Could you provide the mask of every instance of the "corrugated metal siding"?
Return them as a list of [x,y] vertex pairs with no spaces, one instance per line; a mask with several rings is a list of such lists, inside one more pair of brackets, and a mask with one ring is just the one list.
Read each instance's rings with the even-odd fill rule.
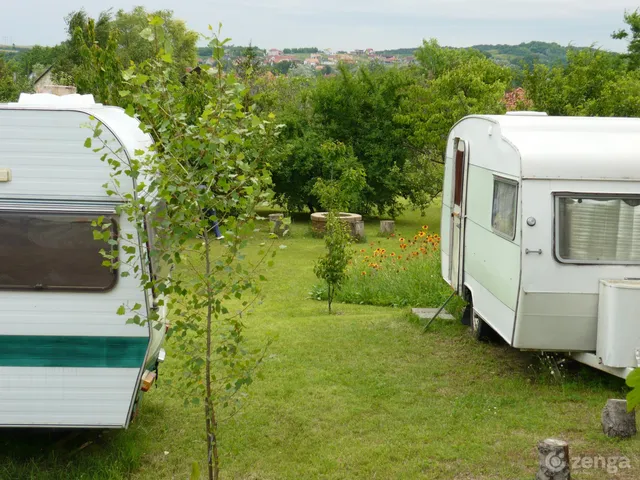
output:
[[0,367],[0,426],[99,426],[120,427],[126,424],[132,392],[135,390],[139,369],[51,368],[12,367]]
[[[0,109],[0,168],[8,168],[12,170],[13,181],[0,185],[0,196],[27,196],[44,198],[76,196],[90,198],[109,198],[102,187],[109,179],[110,170],[108,165],[100,160],[101,155],[84,146],[85,138],[92,136],[92,131],[82,126],[91,122],[88,114],[71,111],[12,110]],[[115,138],[106,130],[103,135],[106,141],[115,142]]]

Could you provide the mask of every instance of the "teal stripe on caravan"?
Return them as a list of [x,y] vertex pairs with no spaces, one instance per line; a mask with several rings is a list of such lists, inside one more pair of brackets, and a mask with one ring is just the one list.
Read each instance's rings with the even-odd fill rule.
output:
[[11,367],[73,367],[96,368],[142,368],[149,341],[149,337],[98,337],[76,336],[18,336],[0,335],[0,366]]

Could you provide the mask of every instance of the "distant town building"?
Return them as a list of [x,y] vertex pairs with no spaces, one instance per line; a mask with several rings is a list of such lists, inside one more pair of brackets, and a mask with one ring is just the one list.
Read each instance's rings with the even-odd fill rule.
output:
[[276,56],[269,56],[265,59],[265,63],[269,65],[277,64],[278,63],[285,62],[300,63],[300,62],[295,56],[289,55],[280,55]]
[[283,55],[283,51],[278,49],[270,49],[267,54],[269,56],[281,56]]
[[318,58],[314,58],[312,57],[304,60],[304,65],[318,65],[320,64],[320,60]]

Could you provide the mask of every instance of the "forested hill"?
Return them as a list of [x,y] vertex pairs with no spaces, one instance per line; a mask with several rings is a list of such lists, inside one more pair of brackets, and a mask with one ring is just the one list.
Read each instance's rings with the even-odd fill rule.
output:
[[[470,47],[479,50],[496,62],[503,65],[521,66],[523,62],[528,65],[532,65],[535,62],[548,65],[565,64],[567,60],[567,51],[571,48],[588,48],[586,47],[574,47],[562,46],[556,43],[552,43],[536,41],[526,43],[522,43],[518,45],[507,45],[503,44],[493,45],[477,45]],[[399,48],[401,49],[387,50],[378,53],[385,55],[412,55],[416,48]]]
[[552,43],[536,41],[526,43],[522,43],[518,45],[476,45],[472,47],[483,52],[492,59],[498,63],[506,65],[515,65],[520,66],[523,62],[529,66],[535,62],[548,65],[554,65],[559,63],[566,64],[567,60],[567,51],[571,48],[589,48],[587,47],[572,47],[562,46],[556,43]]

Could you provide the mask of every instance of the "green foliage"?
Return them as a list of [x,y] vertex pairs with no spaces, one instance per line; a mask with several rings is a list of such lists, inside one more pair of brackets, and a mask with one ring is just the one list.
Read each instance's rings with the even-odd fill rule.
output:
[[275,189],[280,201],[293,211],[299,210],[306,206],[313,212],[320,207],[319,197],[312,190],[318,178],[330,179],[322,147],[327,142],[339,142],[347,147],[364,170],[367,184],[361,193],[360,212],[398,210],[397,197],[407,195],[409,191],[400,173],[411,153],[406,141],[406,132],[394,119],[394,113],[399,109],[404,90],[412,81],[410,72],[406,70],[378,68],[372,70],[360,69],[354,75],[341,65],[337,76],[315,80],[302,78],[283,79],[275,82],[274,93],[263,96],[259,101],[264,109],[276,112],[279,119],[285,126],[272,161]]
[[[184,21],[173,18],[173,12],[169,10],[161,10],[153,12],[147,12],[143,7],[137,6],[130,13],[120,9],[114,17],[110,28],[118,32],[118,54],[121,65],[125,68],[132,62],[137,64],[156,56],[159,48],[163,47],[171,53],[174,66],[178,72],[184,72],[187,67],[194,67],[197,61],[195,44],[198,40],[198,34],[188,29]],[[163,22],[156,25],[149,25],[148,18],[160,18]],[[161,38],[167,45],[158,44]]]
[[79,65],[73,70],[74,81],[80,93],[91,93],[99,101],[106,104],[116,105],[120,104],[121,97],[119,93],[122,89],[123,79],[121,72],[121,65],[117,57],[118,46],[115,32],[109,31],[107,40],[101,43],[98,39],[97,26],[93,19],[89,19],[85,28],[77,27],[74,33],[74,47],[80,56]]
[[362,193],[366,186],[366,174],[364,168],[353,154],[352,149],[339,142],[325,142],[321,147],[323,168],[322,177],[317,179],[312,189],[312,193],[318,198],[320,207],[328,211],[347,212],[356,210],[363,204]]
[[576,50],[568,52],[568,64],[551,68],[541,65],[535,65],[525,74],[524,85],[528,96],[533,102],[537,110],[544,111],[551,115],[607,115],[616,114],[617,108],[614,103],[618,92],[612,90],[613,85],[629,87],[634,75],[627,75],[624,63],[620,56],[599,50]]
[[[139,64],[156,57],[161,50],[172,56],[172,75],[182,75],[187,67],[195,66],[197,34],[187,29],[183,21],[174,19],[171,11],[165,10],[149,13],[142,7],[135,7],[130,13],[120,9],[115,15],[109,10],[101,12],[97,19],[90,18],[84,10],[72,12],[66,17],[68,39],[59,46],[50,51],[40,51],[31,58],[25,59],[25,67],[30,69],[36,60],[41,63],[54,65],[54,72],[59,80],[69,83],[73,81],[80,93],[91,93],[101,102],[126,107],[118,93],[122,88],[122,84],[120,72],[127,69],[132,62]],[[149,24],[149,17],[159,19],[153,24]]]
[[558,44],[538,41],[531,41],[533,42],[522,43],[518,45],[477,45],[470,47],[481,52],[493,61],[501,65],[519,69],[523,67],[530,68],[535,64],[550,66],[562,65],[568,62],[567,55],[569,50],[575,50],[577,47],[566,47]]
[[350,242],[350,234],[348,230],[348,226],[339,218],[339,213],[335,211],[330,211],[327,215],[326,229],[324,238],[326,253],[319,259],[314,268],[314,272],[318,279],[323,280],[327,288],[326,295],[329,315],[332,311],[332,304],[337,291],[345,280],[347,273],[347,267],[352,255],[349,248]]
[[[219,478],[218,425],[223,413],[232,413],[241,399],[241,390],[252,382],[255,370],[262,360],[265,349],[246,347],[243,316],[260,295],[259,279],[255,275],[256,265],[248,261],[243,250],[256,228],[256,207],[270,199],[270,177],[262,157],[275,128],[271,121],[258,117],[253,106],[245,107],[246,87],[233,75],[226,75],[219,69],[201,76],[201,87],[208,95],[195,101],[189,88],[176,77],[170,49],[172,43],[163,36],[164,18],[156,16],[150,19],[149,40],[159,46],[158,57],[130,67],[125,73],[120,94],[128,106],[127,112],[141,119],[141,129],[155,140],[149,151],[139,151],[129,157],[102,139],[103,128],[99,123],[85,145],[103,153],[103,159],[112,169],[111,182],[105,186],[109,194],[125,200],[119,210],[136,228],[142,244],[153,242],[148,266],[140,268],[137,249],[124,246],[125,255],[118,258],[103,252],[109,266],[118,267],[122,275],[135,276],[143,287],[159,294],[158,306],[168,308],[175,356],[184,368],[168,379],[186,403],[204,403],[209,478]],[[128,321],[139,324],[154,323],[160,318],[155,310],[146,318],[136,307],[124,304],[118,312],[130,316]],[[215,239],[208,233],[212,221],[219,221],[225,236],[225,245],[218,255],[213,254]],[[214,35],[213,56],[219,60],[224,54],[225,41]],[[123,185],[136,181],[136,193],[123,193]],[[123,234],[123,241],[137,243],[133,234]],[[257,255],[262,258],[273,249],[270,245]]]
[[612,38],[628,41],[626,58],[628,62],[628,67],[631,71],[640,68],[640,14],[637,9],[630,13],[625,11],[624,18],[624,23],[628,25],[629,30],[621,29],[612,34]]
[[0,56],[0,102],[17,101],[21,92],[29,92],[31,88],[27,79],[25,76],[19,73],[17,65],[13,62],[6,62],[1,54]]

